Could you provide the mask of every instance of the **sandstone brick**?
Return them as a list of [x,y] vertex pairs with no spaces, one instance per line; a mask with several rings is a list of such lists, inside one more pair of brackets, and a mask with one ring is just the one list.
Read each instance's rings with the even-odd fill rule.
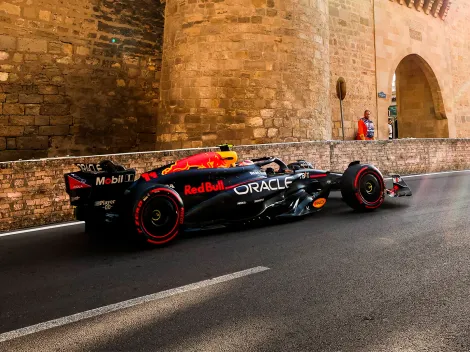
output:
[[72,116],[51,116],[50,119],[50,125],[71,125],[73,121],[73,120]]
[[126,54],[123,55],[123,60],[126,65],[133,66],[139,66],[140,64],[140,59],[139,57]]
[[52,77],[52,83],[59,84],[60,84],[64,82],[64,78],[61,76],[56,76]]
[[131,78],[135,78],[140,76],[141,72],[141,70],[136,68],[131,67],[130,69],[129,67],[128,73],[128,77]]
[[44,103],[56,104],[60,104],[65,103],[66,100],[64,96],[60,95],[45,95],[44,98]]
[[33,19],[37,18],[37,12],[36,8],[32,7],[25,7],[23,10],[23,16],[26,18]]
[[4,137],[0,137],[0,151],[3,150],[5,150],[7,147],[6,138]]
[[5,82],[7,81],[9,77],[9,73],[5,72],[0,72],[0,82]]
[[278,12],[277,10],[273,9],[267,9],[266,11],[266,15],[269,17],[273,17],[277,16]]
[[19,63],[23,62],[23,54],[19,53],[14,53],[13,57],[13,61],[17,63]]
[[279,131],[277,128],[269,128],[267,132],[267,136],[271,138],[274,137],[276,137],[278,135]]
[[217,139],[217,134],[213,133],[204,133],[202,136],[202,141],[212,141]]
[[35,125],[42,126],[49,125],[50,118],[47,116],[35,116],[34,123]]
[[23,135],[24,129],[24,127],[22,126],[2,126],[0,129],[0,136],[19,136]]
[[24,115],[25,109],[24,104],[14,104],[7,103],[3,104],[3,114],[8,115]]
[[65,55],[70,55],[70,57],[73,53],[73,45],[68,43],[67,44],[63,44],[62,47],[62,53],[67,54]]
[[88,56],[90,53],[90,49],[87,47],[82,46],[78,46],[76,49],[76,54],[82,56]]
[[11,149],[16,149],[16,138],[7,138],[6,141],[6,149],[13,150]]
[[73,59],[71,57],[67,56],[66,57],[58,58],[56,60],[57,63],[62,64],[69,65],[73,64]]
[[267,132],[265,128],[257,128],[253,129],[253,136],[256,138],[260,138],[265,137]]
[[24,60],[28,62],[29,61],[38,61],[38,55],[36,54],[35,54],[28,53],[24,54]]
[[34,125],[35,117],[33,116],[10,116],[9,121],[10,121],[10,125],[25,126],[30,125]]
[[47,41],[42,39],[30,38],[18,38],[18,49],[19,51],[32,52],[37,52],[46,53],[47,51]]
[[0,51],[0,61],[7,60],[9,57],[10,56],[8,52]]
[[33,135],[38,135],[39,127],[37,126],[25,126],[24,131],[24,136]]
[[10,15],[20,16],[21,14],[21,10],[20,6],[15,5],[4,1],[3,0],[0,4],[0,13],[3,12],[5,12]]
[[248,126],[252,126],[253,127],[258,126],[262,126],[263,124],[263,119],[260,117],[252,117],[248,119],[247,120],[246,122]]
[[17,137],[16,141],[17,143],[17,148],[21,150],[28,150],[33,149],[31,150],[39,149],[39,150],[48,148],[49,140],[47,136],[35,136],[31,137]]
[[7,95],[6,93],[6,98],[5,102],[8,103],[17,103],[19,102],[18,95],[17,93],[8,93]]
[[39,13],[39,19],[45,21],[49,22],[51,19],[51,12],[46,10],[40,10]]
[[39,115],[40,113],[40,105],[38,104],[25,104],[25,115]]
[[16,38],[12,36],[6,35],[0,35],[0,50],[16,50]]
[[15,82],[19,80],[19,76],[15,73],[10,73],[9,76],[9,81],[11,82]]
[[44,86],[39,86],[39,90],[38,92],[39,94],[50,95],[57,95],[58,93],[58,87],[53,85],[48,85]]
[[53,136],[68,135],[69,133],[69,125],[59,125],[55,126],[40,126],[39,129],[39,135]]
[[42,103],[43,101],[43,96],[38,94],[19,94],[19,101],[20,103],[29,104],[33,104]]
[[70,110],[70,106],[67,104],[43,104],[42,106],[41,104],[40,114],[43,115],[52,115],[54,116],[65,115],[69,114]]
[[13,65],[7,64],[3,64],[1,65],[0,66],[0,70],[2,71],[11,73],[13,71],[14,67]]

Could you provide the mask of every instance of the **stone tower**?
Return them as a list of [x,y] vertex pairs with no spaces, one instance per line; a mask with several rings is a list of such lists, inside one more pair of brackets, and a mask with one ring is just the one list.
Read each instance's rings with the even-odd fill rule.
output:
[[209,146],[225,142],[246,144],[327,139],[331,137],[331,127],[329,95],[330,88],[328,10],[328,0],[210,0],[206,1],[188,0],[166,0],[164,40],[160,89],[161,95],[161,104],[157,121],[157,149],[168,149]]

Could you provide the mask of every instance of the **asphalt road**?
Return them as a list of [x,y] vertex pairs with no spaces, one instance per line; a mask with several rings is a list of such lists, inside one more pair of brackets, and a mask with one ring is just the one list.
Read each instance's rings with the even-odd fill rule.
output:
[[406,179],[414,193],[412,198],[388,199],[381,210],[366,214],[355,214],[335,195],[324,210],[302,221],[234,232],[229,230],[187,234],[171,246],[162,249],[144,250],[132,246],[123,239],[110,237],[91,243],[84,233],[82,225],[16,235],[0,238],[0,334],[24,327],[130,299],[260,266],[270,268],[265,271],[32,334],[0,343],[0,351],[344,351],[470,351],[470,248],[469,217],[470,173],[462,173]]

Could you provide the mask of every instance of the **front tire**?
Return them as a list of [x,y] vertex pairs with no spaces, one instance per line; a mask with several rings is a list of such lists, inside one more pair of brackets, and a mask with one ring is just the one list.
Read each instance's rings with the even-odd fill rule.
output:
[[378,208],[383,204],[385,197],[385,185],[383,177],[379,170],[373,166],[356,164],[348,168],[342,176],[341,185],[341,193],[344,200],[351,208],[361,211],[370,211]]
[[169,187],[163,186],[156,186],[142,192],[135,203],[133,210],[133,226],[138,236],[151,245],[161,246],[175,240],[180,231],[180,226],[183,222],[184,218],[184,209],[182,200],[178,193]]

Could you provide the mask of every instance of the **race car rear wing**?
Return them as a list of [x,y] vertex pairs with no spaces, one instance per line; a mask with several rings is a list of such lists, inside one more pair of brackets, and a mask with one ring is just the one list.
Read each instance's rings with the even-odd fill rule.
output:
[[66,191],[70,198],[71,205],[77,205],[88,204],[97,200],[114,200],[120,197],[124,192],[135,180],[135,169],[127,169],[121,166],[106,160],[96,164],[76,164],[80,169],[80,171],[64,174]]

